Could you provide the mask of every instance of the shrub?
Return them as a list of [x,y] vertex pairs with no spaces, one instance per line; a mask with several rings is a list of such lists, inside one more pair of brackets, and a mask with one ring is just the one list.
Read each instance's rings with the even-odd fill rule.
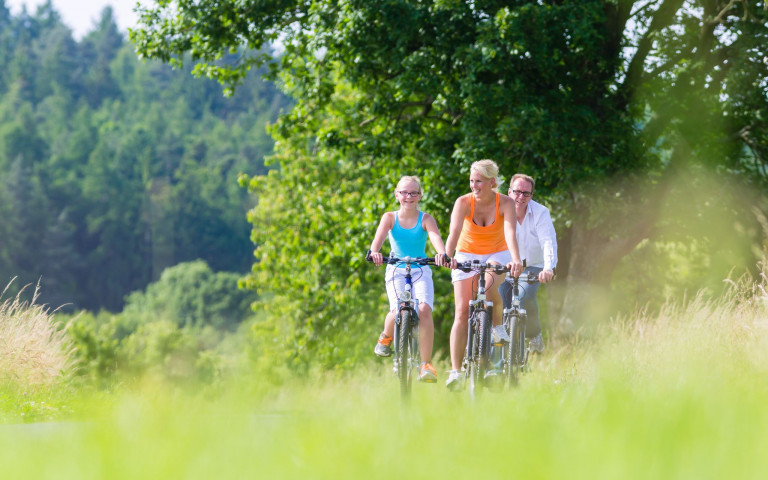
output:
[[174,322],[180,327],[188,326],[201,327],[208,325],[220,330],[233,330],[251,314],[250,304],[254,299],[253,292],[238,290],[237,282],[239,275],[231,272],[213,272],[204,261],[182,263],[166,269],[158,281],[149,285],[145,292],[134,292],[127,297],[124,313],[128,315],[138,315],[150,320],[162,319]]

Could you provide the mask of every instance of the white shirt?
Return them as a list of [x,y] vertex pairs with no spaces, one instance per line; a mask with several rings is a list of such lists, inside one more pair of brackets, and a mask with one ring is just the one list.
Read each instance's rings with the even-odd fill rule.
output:
[[557,264],[557,245],[556,234],[548,208],[532,200],[528,204],[523,222],[516,225],[516,236],[521,260],[526,260],[526,266],[540,267],[546,270],[553,270]]

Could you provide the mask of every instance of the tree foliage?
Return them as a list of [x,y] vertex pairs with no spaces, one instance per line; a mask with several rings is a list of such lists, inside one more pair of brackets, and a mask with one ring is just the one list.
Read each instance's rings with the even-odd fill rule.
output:
[[238,274],[230,272],[213,272],[205,262],[199,261],[182,263],[166,269],[158,281],[151,284],[143,291],[134,292],[127,297],[124,314],[142,316],[148,319],[162,318],[176,323],[179,327],[190,326],[199,328],[210,326],[220,330],[234,330],[244,318],[249,317],[250,303],[254,300],[252,292],[237,290]]
[[[684,242],[708,236],[707,223],[713,216],[731,216],[726,228],[745,225],[744,243],[755,245],[761,234],[751,210],[757,199],[747,193],[713,212],[699,203],[681,216],[662,216],[681,199],[680,178],[689,179],[695,192],[712,185],[702,180],[713,174],[725,184],[766,186],[768,64],[762,46],[768,43],[768,12],[763,1],[614,0],[542,1],[382,0],[299,0],[265,3],[258,0],[160,0],[141,9],[140,27],[130,34],[141,55],[183,65],[187,54],[200,61],[195,70],[234,88],[251,67],[265,65],[297,103],[270,131],[277,141],[274,161],[280,169],[242,180],[261,200],[250,216],[258,257],[248,286],[276,293],[275,300],[264,306],[293,325],[297,359],[308,347],[331,366],[344,362],[332,350],[360,328],[375,337],[369,313],[381,299],[378,274],[360,260],[381,212],[394,207],[391,192],[400,174],[419,174],[427,184],[423,208],[435,215],[444,233],[452,200],[466,191],[467,170],[472,161],[487,157],[497,159],[506,178],[521,170],[537,178],[537,197],[553,206],[561,243],[560,275],[567,285],[560,312],[564,322],[585,312],[585,293],[580,287],[591,285],[606,289],[622,259],[651,242]],[[707,259],[741,247],[713,240],[701,243]],[[265,55],[262,46],[279,39],[283,48],[278,58]],[[220,63],[233,48],[243,52],[237,65]],[[445,332],[449,316],[441,305],[437,328]]]
[[6,278],[19,277],[14,286],[42,281],[40,302],[68,309],[121,310],[126,296],[159,279],[164,269],[182,262],[203,260],[215,271],[246,272],[253,259],[246,214],[254,201],[237,184],[238,172],[264,173],[263,157],[271,152],[273,142],[264,129],[289,102],[273,85],[255,75],[248,76],[235,96],[225,99],[216,81],[195,81],[186,71],[176,71],[157,61],[140,62],[115,23],[111,8],[105,8],[99,21],[81,40],[75,39],[49,1],[33,12],[12,16],[0,1],[0,181],[0,236],[0,274]]

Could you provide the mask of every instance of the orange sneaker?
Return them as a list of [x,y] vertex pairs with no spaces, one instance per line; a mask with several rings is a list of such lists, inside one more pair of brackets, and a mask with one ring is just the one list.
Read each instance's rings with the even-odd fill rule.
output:
[[419,373],[418,380],[422,382],[429,383],[436,383],[437,379],[437,374],[435,369],[432,364],[427,362],[422,364],[419,369]]
[[393,338],[382,333],[379,338],[374,350],[374,352],[377,356],[384,357],[388,357],[392,355],[392,351],[390,346]]

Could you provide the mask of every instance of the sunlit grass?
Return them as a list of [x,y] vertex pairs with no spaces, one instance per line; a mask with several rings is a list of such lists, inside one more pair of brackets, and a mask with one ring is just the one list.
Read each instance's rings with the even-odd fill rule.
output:
[[546,355],[534,360],[532,370],[513,391],[487,392],[472,400],[466,392],[450,393],[441,385],[415,385],[414,394],[407,406],[401,402],[387,361],[360,369],[354,377],[342,378],[320,374],[275,386],[265,385],[258,375],[245,375],[215,389],[179,387],[148,380],[116,388],[113,393],[76,393],[58,396],[59,422],[0,426],[0,461],[6,478],[132,478],[696,478],[762,478],[768,467],[764,452],[768,450],[768,299],[758,287],[745,283],[735,286],[730,296],[713,302],[700,295],[685,305],[669,305],[658,315],[616,320],[588,338],[551,339]]
[[[54,319],[54,315],[47,306],[36,304],[39,293],[39,285],[34,291],[31,300],[23,300],[22,296],[26,293],[24,287],[15,297],[4,299],[0,305],[0,383],[11,386],[27,385],[46,386],[56,383],[69,372],[72,366],[71,355],[71,343]],[[1,298],[5,295],[10,283],[2,292]]]

